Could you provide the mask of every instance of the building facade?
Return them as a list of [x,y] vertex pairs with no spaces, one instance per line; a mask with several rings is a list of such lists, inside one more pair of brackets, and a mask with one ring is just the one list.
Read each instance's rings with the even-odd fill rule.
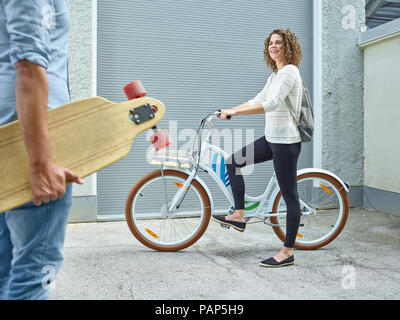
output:
[[[69,0],[67,4],[70,10],[71,28],[69,43],[71,92],[73,100],[98,95],[114,101],[124,101],[122,86],[134,80],[141,80],[150,95],[164,102],[167,112],[160,125],[174,135],[176,146],[187,143],[184,131],[196,129],[202,116],[220,106],[228,108],[253,98],[262,88],[270,73],[263,60],[264,40],[274,28],[289,28],[298,35],[303,49],[303,58],[300,71],[313,96],[315,119],[315,137],[313,143],[303,144],[299,168],[314,167],[330,170],[350,184],[350,206],[364,206],[364,53],[358,46],[361,34],[365,29],[365,0],[335,1],[324,0],[284,1],[216,1],[212,2],[146,1],[123,1],[113,2],[102,0],[83,1]],[[131,152],[125,159],[87,178],[85,186],[74,186],[74,202],[69,221],[123,220],[126,195],[138,178],[154,169],[147,163],[145,153],[149,146],[146,134],[142,134],[135,139]],[[264,127],[264,117],[251,116],[218,127],[226,151],[233,151],[261,135]],[[272,163],[256,165],[245,179],[250,193],[259,194],[273,170]],[[215,189],[214,199],[222,210],[226,205]]]

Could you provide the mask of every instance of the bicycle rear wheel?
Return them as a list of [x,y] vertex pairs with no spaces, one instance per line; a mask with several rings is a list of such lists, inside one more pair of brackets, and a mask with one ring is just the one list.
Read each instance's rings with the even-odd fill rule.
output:
[[194,243],[202,236],[206,229],[210,220],[211,212],[210,200],[207,193],[199,182],[194,179],[191,185],[188,189],[184,199],[179,208],[175,208],[172,212],[167,212],[167,208],[177,192],[183,185],[189,176],[186,173],[175,170],[163,170],[163,176],[160,169],[143,176],[133,187],[127,199],[125,215],[127,223],[133,235],[144,245],[155,250],[164,251],[177,251],[186,248]]
[[[347,194],[341,183],[334,178],[326,174],[314,172],[301,175],[297,177],[298,182],[297,186],[302,214],[299,229],[294,247],[298,249],[309,250],[317,249],[326,245],[335,239],[343,229],[347,220],[349,208]],[[284,242],[286,233],[286,216],[279,216],[277,217],[271,217],[271,222],[280,226],[272,227],[277,236]],[[272,212],[275,213],[286,213],[286,205],[280,191],[275,199]]]

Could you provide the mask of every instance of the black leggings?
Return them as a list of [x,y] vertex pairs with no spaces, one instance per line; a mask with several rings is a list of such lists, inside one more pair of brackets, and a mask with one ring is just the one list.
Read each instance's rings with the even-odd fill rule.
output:
[[280,189],[287,208],[286,230],[285,247],[293,248],[295,242],[300,221],[300,207],[297,190],[297,163],[301,148],[301,143],[287,144],[277,144],[268,142],[264,136],[234,153],[227,161],[227,169],[235,203],[235,210],[244,209],[245,184],[239,168],[263,162],[273,159],[274,168]]

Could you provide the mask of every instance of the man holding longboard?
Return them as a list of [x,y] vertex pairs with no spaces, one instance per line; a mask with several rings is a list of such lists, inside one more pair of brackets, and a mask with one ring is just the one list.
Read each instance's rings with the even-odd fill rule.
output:
[[69,210],[72,200],[70,183],[84,183],[80,177],[85,177],[106,167],[125,157],[130,151],[134,138],[140,133],[149,129],[153,130],[152,142],[157,150],[170,144],[166,131],[155,128],[166,111],[161,101],[148,97],[140,81],[133,81],[123,88],[128,101],[116,103],[100,97],[90,97],[70,103],[66,47],[69,19],[64,0],[38,0],[32,1],[10,0],[0,0],[0,299],[48,299],[51,285],[62,263],[63,257],[62,252]]
[[[72,201],[71,185],[66,186],[66,181],[84,183],[77,175],[65,168],[55,165],[52,160],[47,123],[47,110],[70,102],[67,69],[67,54],[66,50],[69,21],[67,9],[63,0],[50,1],[46,0],[29,1],[11,0],[0,0],[0,126],[18,119],[29,160],[30,174],[30,184],[33,201],[0,215],[0,299],[45,299],[49,297],[48,285],[60,268],[63,258],[62,252],[69,209]],[[2,158],[8,154],[1,154]]]

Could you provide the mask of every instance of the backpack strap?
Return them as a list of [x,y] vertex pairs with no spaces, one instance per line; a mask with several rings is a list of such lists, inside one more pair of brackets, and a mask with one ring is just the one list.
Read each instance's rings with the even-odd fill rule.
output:
[[299,122],[295,116],[292,110],[293,108],[293,107],[290,100],[288,96],[287,96],[285,100],[287,104],[287,105],[291,106],[289,108],[289,110],[293,117],[297,125],[298,126],[299,126]]
[[[293,105],[292,104],[288,96],[287,96],[285,100],[287,104],[288,105],[290,106],[289,109],[290,112],[295,120],[295,121],[297,125],[298,126],[299,126],[299,122],[295,116],[293,111],[294,111]],[[303,88],[302,92],[302,96],[303,96],[304,88],[305,90],[306,86],[303,78],[301,77],[300,77],[302,81],[302,90]]]

